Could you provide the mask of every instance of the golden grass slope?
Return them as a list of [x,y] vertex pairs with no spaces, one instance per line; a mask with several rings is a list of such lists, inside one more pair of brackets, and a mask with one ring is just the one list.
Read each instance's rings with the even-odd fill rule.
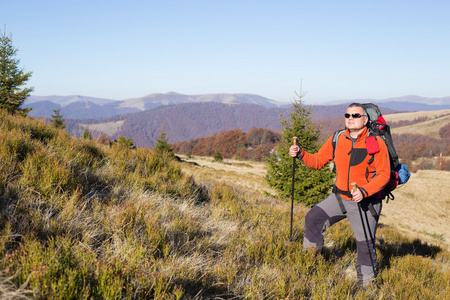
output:
[[450,171],[420,170],[416,173],[413,173],[409,181],[404,185],[399,187],[393,192],[396,198],[383,206],[380,222],[391,225],[408,234],[429,242],[450,248],[450,204],[449,191]]
[[423,117],[433,118],[437,118],[443,115],[447,115],[450,114],[450,109],[445,109],[447,110],[430,111],[426,111],[412,112],[401,113],[389,114],[383,115],[385,119],[387,122],[402,121],[411,121],[418,118]]
[[440,138],[439,133],[440,128],[450,123],[450,109],[445,110],[413,112],[393,114],[384,115],[384,117],[388,123],[392,123],[396,121],[412,121],[416,119],[426,117],[431,120],[412,125],[394,128],[390,129],[393,134],[420,134],[430,136],[438,139]]
[[444,126],[450,123],[450,115],[447,116],[436,118],[437,119],[430,120],[416,124],[408,126],[403,126],[398,128],[394,128],[390,131],[394,134],[419,134],[429,136],[440,140],[439,130]]

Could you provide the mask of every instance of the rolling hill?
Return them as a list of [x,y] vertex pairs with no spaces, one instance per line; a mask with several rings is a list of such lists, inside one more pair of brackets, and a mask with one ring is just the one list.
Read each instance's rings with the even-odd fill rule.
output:
[[425,121],[414,124],[406,126],[394,127],[392,130],[392,134],[419,134],[431,137],[438,139],[440,138],[439,130],[446,125],[450,124],[450,109],[447,110],[435,111],[413,112],[411,113],[403,113],[387,115],[386,114],[385,118],[387,122],[400,121],[410,121],[417,120],[421,117]]

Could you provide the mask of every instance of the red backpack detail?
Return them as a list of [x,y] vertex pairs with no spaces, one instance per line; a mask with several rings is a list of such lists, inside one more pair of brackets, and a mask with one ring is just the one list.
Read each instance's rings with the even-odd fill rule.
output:
[[383,116],[378,106],[372,103],[366,103],[361,105],[363,106],[369,119],[367,126],[369,129],[370,133],[366,140],[366,144],[368,148],[368,152],[371,156],[378,152],[373,144],[372,138],[376,142],[375,136],[379,136],[386,144],[389,154],[391,169],[391,176],[389,181],[383,190],[378,193],[381,193],[383,198],[387,196],[387,202],[391,199],[395,198],[391,192],[400,184],[404,184],[409,180],[410,174],[407,168],[407,166],[399,163],[399,159],[395,149],[391,135],[390,128]]

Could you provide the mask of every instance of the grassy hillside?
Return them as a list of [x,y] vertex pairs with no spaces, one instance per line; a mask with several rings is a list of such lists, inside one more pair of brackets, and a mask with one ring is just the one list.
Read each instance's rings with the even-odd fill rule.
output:
[[409,126],[404,126],[392,129],[392,134],[419,134],[432,137],[436,139],[440,139],[439,131],[442,127],[450,123],[450,115],[439,117],[435,119],[430,120]]
[[387,122],[404,121],[410,121],[423,117],[432,118],[436,118],[450,114],[450,109],[445,109],[447,110],[429,111],[408,112],[404,113],[386,114],[383,115]]
[[356,258],[354,237],[346,222],[333,227],[326,235],[326,250],[323,256],[303,250],[301,243],[304,230],[302,221],[307,209],[297,204],[295,211],[294,239],[289,241],[289,204],[272,197],[267,197],[255,189],[244,189],[239,185],[218,180],[213,171],[189,175],[185,169],[194,165],[176,161],[147,149],[130,149],[97,145],[91,141],[75,139],[65,132],[56,130],[37,120],[10,116],[0,111],[0,214],[0,298],[76,299],[83,298],[106,299],[232,299],[272,299],[281,298],[302,299],[407,299],[412,298],[445,299],[450,292],[450,253],[446,250],[403,235],[391,226],[380,227],[378,248],[380,269],[379,284],[362,289],[356,284],[354,266]]
[[416,124],[405,126],[396,127],[392,129],[392,134],[420,134],[432,137],[438,139],[440,138],[439,131],[442,127],[450,123],[450,110],[442,110],[438,111],[430,111],[414,112],[393,114],[385,115],[385,118],[388,123],[403,121],[413,121],[422,118],[426,120]]

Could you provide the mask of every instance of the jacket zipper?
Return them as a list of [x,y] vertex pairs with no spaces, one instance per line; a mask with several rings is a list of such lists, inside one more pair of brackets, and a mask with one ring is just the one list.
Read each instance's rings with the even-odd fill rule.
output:
[[349,137],[346,135],[344,135],[352,141],[352,146],[350,152],[347,154],[350,154],[350,157],[348,169],[347,175],[348,173],[347,184],[347,190],[350,191],[350,173],[351,167],[353,156],[353,150],[355,145],[358,138],[355,139],[355,140],[350,137]]

